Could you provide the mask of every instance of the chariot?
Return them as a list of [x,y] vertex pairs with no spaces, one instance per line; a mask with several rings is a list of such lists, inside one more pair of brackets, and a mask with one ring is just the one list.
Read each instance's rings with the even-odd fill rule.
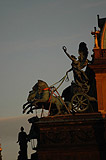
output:
[[71,112],[79,112],[79,113],[88,111],[88,110],[93,112],[93,109],[91,103],[93,101],[97,102],[96,101],[95,97],[91,97],[89,94],[89,92],[90,86],[89,86],[85,84],[79,85],[74,82],[73,83],[72,81],[71,86],[68,87],[63,91],[62,96],[64,98],[64,102],[68,105],[71,105]]

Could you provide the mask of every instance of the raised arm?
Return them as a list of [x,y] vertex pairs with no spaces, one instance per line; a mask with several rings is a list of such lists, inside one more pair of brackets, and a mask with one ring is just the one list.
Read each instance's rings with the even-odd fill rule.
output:
[[64,46],[62,47],[66,55],[76,64],[78,63],[76,59],[78,59],[73,55],[69,55],[69,53],[67,53],[67,48]]
[[72,60],[72,58],[69,54],[68,52],[67,54],[67,49],[64,45],[62,48],[67,56]]

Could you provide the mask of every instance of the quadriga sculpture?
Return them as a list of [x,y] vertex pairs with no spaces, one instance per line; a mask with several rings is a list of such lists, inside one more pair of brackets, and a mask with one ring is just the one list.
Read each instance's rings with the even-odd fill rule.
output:
[[[53,86],[58,83],[61,82],[59,86],[58,87],[62,84],[65,79],[65,77],[68,77],[68,73],[72,71],[73,71],[74,79],[69,87],[64,90],[63,91],[62,96],[56,96],[54,92],[58,90],[57,89],[52,87],[49,87],[45,81],[39,80],[38,81],[29,93],[28,99],[27,100],[28,102],[27,103],[23,105],[23,112],[24,114],[29,107],[30,109],[27,113],[31,112],[35,109],[42,108],[42,104],[43,105],[45,109],[49,109],[50,116],[51,115],[50,111],[53,111],[53,106],[51,109],[51,105],[54,103],[57,109],[57,114],[73,113],[78,112],[92,112],[97,111],[97,104],[96,87],[95,74],[89,66],[90,61],[87,59],[88,53],[88,49],[85,43],[83,42],[82,41],[79,45],[79,51],[78,49],[79,56],[77,59],[74,55],[70,55],[67,51],[67,49],[64,45],[63,48],[63,49],[65,53],[69,58],[71,61],[71,69],[70,69],[67,71],[65,76],[59,81],[52,85]],[[62,98],[64,98],[64,102],[63,100]]]

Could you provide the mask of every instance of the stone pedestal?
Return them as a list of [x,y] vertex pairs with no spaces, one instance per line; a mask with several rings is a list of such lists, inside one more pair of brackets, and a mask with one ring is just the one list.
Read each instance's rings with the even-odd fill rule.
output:
[[40,130],[40,141],[38,150],[38,154],[39,160],[106,160],[106,119],[102,117],[101,113],[83,113],[85,114],[80,113],[73,116],[71,115],[62,116],[52,117],[41,118],[40,121],[36,122]]

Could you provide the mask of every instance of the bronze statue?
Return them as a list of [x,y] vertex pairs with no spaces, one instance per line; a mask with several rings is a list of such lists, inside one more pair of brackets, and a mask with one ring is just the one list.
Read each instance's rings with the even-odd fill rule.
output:
[[[95,77],[93,73],[88,66],[89,60],[87,59],[88,53],[88,49],[85,43],[83,42],[82,41],[79,45],[79,49],[78,51],[79,55],[78,59],[73,55],[69,55],[65,46],[63,46],[63,49],[65,53],[70,59],[72,62],[72,67],[66,73],[66,75],[58,82],[62,81],[61,84],[62,84],[65,79],[64,77],[68,77],[68,73],[71,71],[73,71],[74,75],[74,82],[71,83],[71,86],[70,86],[63,91],[62,96],[58,96],[53,93],[57,90],[56,89],[53,84],[52,87],[49,87],[47,83],[41,80],[38,80],[38,83],[37,83],[33,86],[31,92],[30,90],[29,95],[27,99],[27,104],[26,102],[23,106],[23,113],[25,113],[28,108],[29,110],[27,113],[33,112],[34,109],[38,109],[43,107],[44,109],[48,109],[50,114],[48,114],[52,116],[52,112],[50,113],[50,110],[53,111],[54,107],[51,109],[52,104],[54,104],[57,110],[57,112],[54,112],[53,115],[65,114],[70,113],[68,114],[75,112],[85,112],[90,108],[92,112],[94,111],[92,107],[91,102],[96,102],[96,93]],[[86,67],[86,71],[82,70]],[[92,80],[91,78],[89,75],[92,75]],[[62,98],[64,98],[64,102],[63,100]],[[93,81],[93,85],[92,83]]]
[[[41,104],[40,107],[41,109],[42,107],[42,103],[44,104],[48,103],[55,104],[57,109],[57,113],[56,113],[57,115],[61,114],[61,111],[62,107],[64,104],[63,100],[61,99],[62,98],[56,95],[52,95],[54,94],[54,92],[47,84],[47,83],[41,80],[38,80],[38,83],[37,83],[33,86],[32,91],[29,92],[29,95],[27,99],[28,102],[27,103],[23,105],[23,112],[24,114],[29,107],[30,109],[29,111],[36,109],[39,109],[39,103]],[[28,105],[28,106],[25,105],[29,104]],[[69,109],[68,112],[70,112]],[[50,110],[49,107],[48,109]]]
[[63,49],[65,53],[72,61],[72,68],[65,73],[68,74],[68,72],[73,71],[74,75],[74,77],[75,83],[82,87],[82,84],[86,86],[88,89],[89,90],[88,78],[85,73],[82,69],[87,66],[88,62],[87,58],[88,52],[86,45],[84,42],[80,43],[79,48],[79,56],[77,61],[77,58],[73,55],[70,56],[67,52],[67,48],[64,46],[63,45]]
[[[70,86],[63,91],[62,96],[63,97],[65,98],[65,101],[71,101],[71,103],[72,107],[75,112],[82,112],[87,111],[91,103],[89,102],[92,101],[96,101],[95,95],[92,96],[89,94],[91,91],[92,90],[90,81],[88,76],[90,75],[85,71],[81,70],[84,69],[86,66],[86,70],[89,70],[88,67],[89,60],[87,59],[88,53],[88,49],[85,43],[83,42],[82,41],[79,45],[79,51],[78,49],[79,56],[77,61],[77,58],[75,56],[71,55],[67,52],[67,48],[64,46],[63,45],[63,49],[65,53],[72,61],[72,68],[67,71],[66,74],[68,74],[68,72],[73,71],[74,75],[74,82],[71,83],[71,86]],[[91,105],[91,110],[93,111],[92,107]],[[94,75],[93,77],[95,78]]]

